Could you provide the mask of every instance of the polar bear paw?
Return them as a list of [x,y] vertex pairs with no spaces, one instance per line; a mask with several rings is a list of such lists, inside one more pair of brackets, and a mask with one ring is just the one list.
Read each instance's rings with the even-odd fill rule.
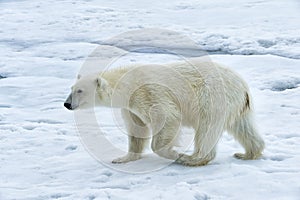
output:
[[234,156],[235,158],[243,160],[254,160],[259,158],[263,155],[261,153],[253,154],[247,154],[239,153],[235,153]]
[[134,161],[140,159],[141,159],[141,154],[133,153],[128,153],[128,154],[122,157],[117,158],[112,161],[112,163],[116,164],[125,163],[132,161]]
[[192,156],[193,155],[179,154],[179,158],[174,162],[184,165],[189,166],[200,166],[207,165],[210,160],[200,158]]

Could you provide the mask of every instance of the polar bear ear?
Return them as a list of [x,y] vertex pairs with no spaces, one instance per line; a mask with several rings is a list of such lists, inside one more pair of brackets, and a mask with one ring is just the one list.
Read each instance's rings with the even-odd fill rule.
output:
[[104,79],[100,77],[98,78],[97,79],[97,83],[98,87],[102,89],[102,90],[106,90],[108,86],[108,82]]

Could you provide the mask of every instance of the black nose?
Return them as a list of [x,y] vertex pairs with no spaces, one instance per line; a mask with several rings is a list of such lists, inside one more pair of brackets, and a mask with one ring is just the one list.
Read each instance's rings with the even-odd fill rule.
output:
[[71,104],[69,103],[64,103],[64,105],[68,110],[72,110]]

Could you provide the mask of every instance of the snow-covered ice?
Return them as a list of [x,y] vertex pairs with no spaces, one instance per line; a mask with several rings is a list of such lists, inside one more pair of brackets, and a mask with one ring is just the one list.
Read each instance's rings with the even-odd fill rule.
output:
[[[80,1],[64,0],[60,1],[48,0],[43,1],[1,0],[0,6],[0,199],[140,199],[300,199],[300,193],[300,74],[300,3],[296,0],[243,0],[239,1],[227,0],[198,1],[194,0],[175,0],[171,2],[155,0],[150,2],[127,0],[123,1],[101,0]],[[153,172],[138,174],[121,172],[97,162],[85,149],[79,137],[72,113],[63,108],[63,103],[67,96],[78,72],[89,54],[99,45],[108,44],[118,46],[125,52],[131,50],[126,41],[111,40],[111,37],[127,31],[138,30],[142,28],[161,28],[179,32],[194,40],[201,48],[209,53],[212,60],[225,64],[239,73],[249,84],[254,100],[258,127],[266,143],[264,155],[261,159],[253,161],[244,161],[233,159],[232,154],[243,150],[226,132],[220,141],[216,159],[207,166],[193,168],[172,164]],[[116,125],[108,109],[97,109],[99,121],[103,122],[104,132],[112,143],[125,151],[127,143],[126,137]],[[172,60],[174,56],[153,52],[136,51],[115,63],[121,65],[138,62],[151,63],[163,63]],[[128,163],[126,167],[142,166],[149,161],[148,157],[136,162]],[[140,40],[139,44],[148,46],[152,41]],[[173,47],[182,47],[178,41],[174,41]]]

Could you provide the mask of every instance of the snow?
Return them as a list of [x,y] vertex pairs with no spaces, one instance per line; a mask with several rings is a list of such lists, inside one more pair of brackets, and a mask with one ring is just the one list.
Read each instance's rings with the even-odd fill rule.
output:
[[[150,2],[127,0],[121,2],[104,0],[77,1],[65,0],[59,1],[49,0],[43,1],[1,0],[0,6],[0,199],[122,199],[299,199],[300,193],[300,116],[299,98],[300,94],[300,39],[299,35],[300,3],[296,0],[243,0],[239,1],[229,0],[194,1],[194,0],[165,2],[156,0]],[[106,156],[103,162],[99,162],[88,152],[77,130],[74,114],[63,108],[63,104],[82,65],[87,65],[86,59],[98,45],[106,49],[101,62],[106,63],[111,61],[111,55],[125,55],[115,62],[114,66],[140,62],[145,63],[163,63],[178,59],[176,55],[166,54],[154,48],[144,49],[151,44],[155,47],[162,46],[177,52],[193,56],[195,43],[210,54],[210,59],[224,64],[236,71],[249,83],[254,101],[258,128],[266,143],[264,155],[261,159],[253,161],[243,161],[233,158],[231,154],[242,151],[242,147],[225,133],[218,145],[217,157],[209,165],[202,167],[187,167],[171,163],[148,153],[144,159],[123,165],[113,165],[109,163],[113,154],[121,155],[127,148],[126,136],[122,131],[122,122],[116,121],[110,109],[97,108],[97,119],[101,124],[105,137],[115,146],[121,149],[117,152],[111,152],[107,149],[102,149]],[[119,40],[113,36],[127,31],[140,30],[143,28],[158,28],[180,33],[196,43],[186,39],[169,42],[162,33],[155,39],[149,40],[153,33],[135,39],[131,34],[129,40]],[[132,173],[132,171],[145,169],[144,173]],[[186,137],[191,135],[190,130],[184,130]]]

